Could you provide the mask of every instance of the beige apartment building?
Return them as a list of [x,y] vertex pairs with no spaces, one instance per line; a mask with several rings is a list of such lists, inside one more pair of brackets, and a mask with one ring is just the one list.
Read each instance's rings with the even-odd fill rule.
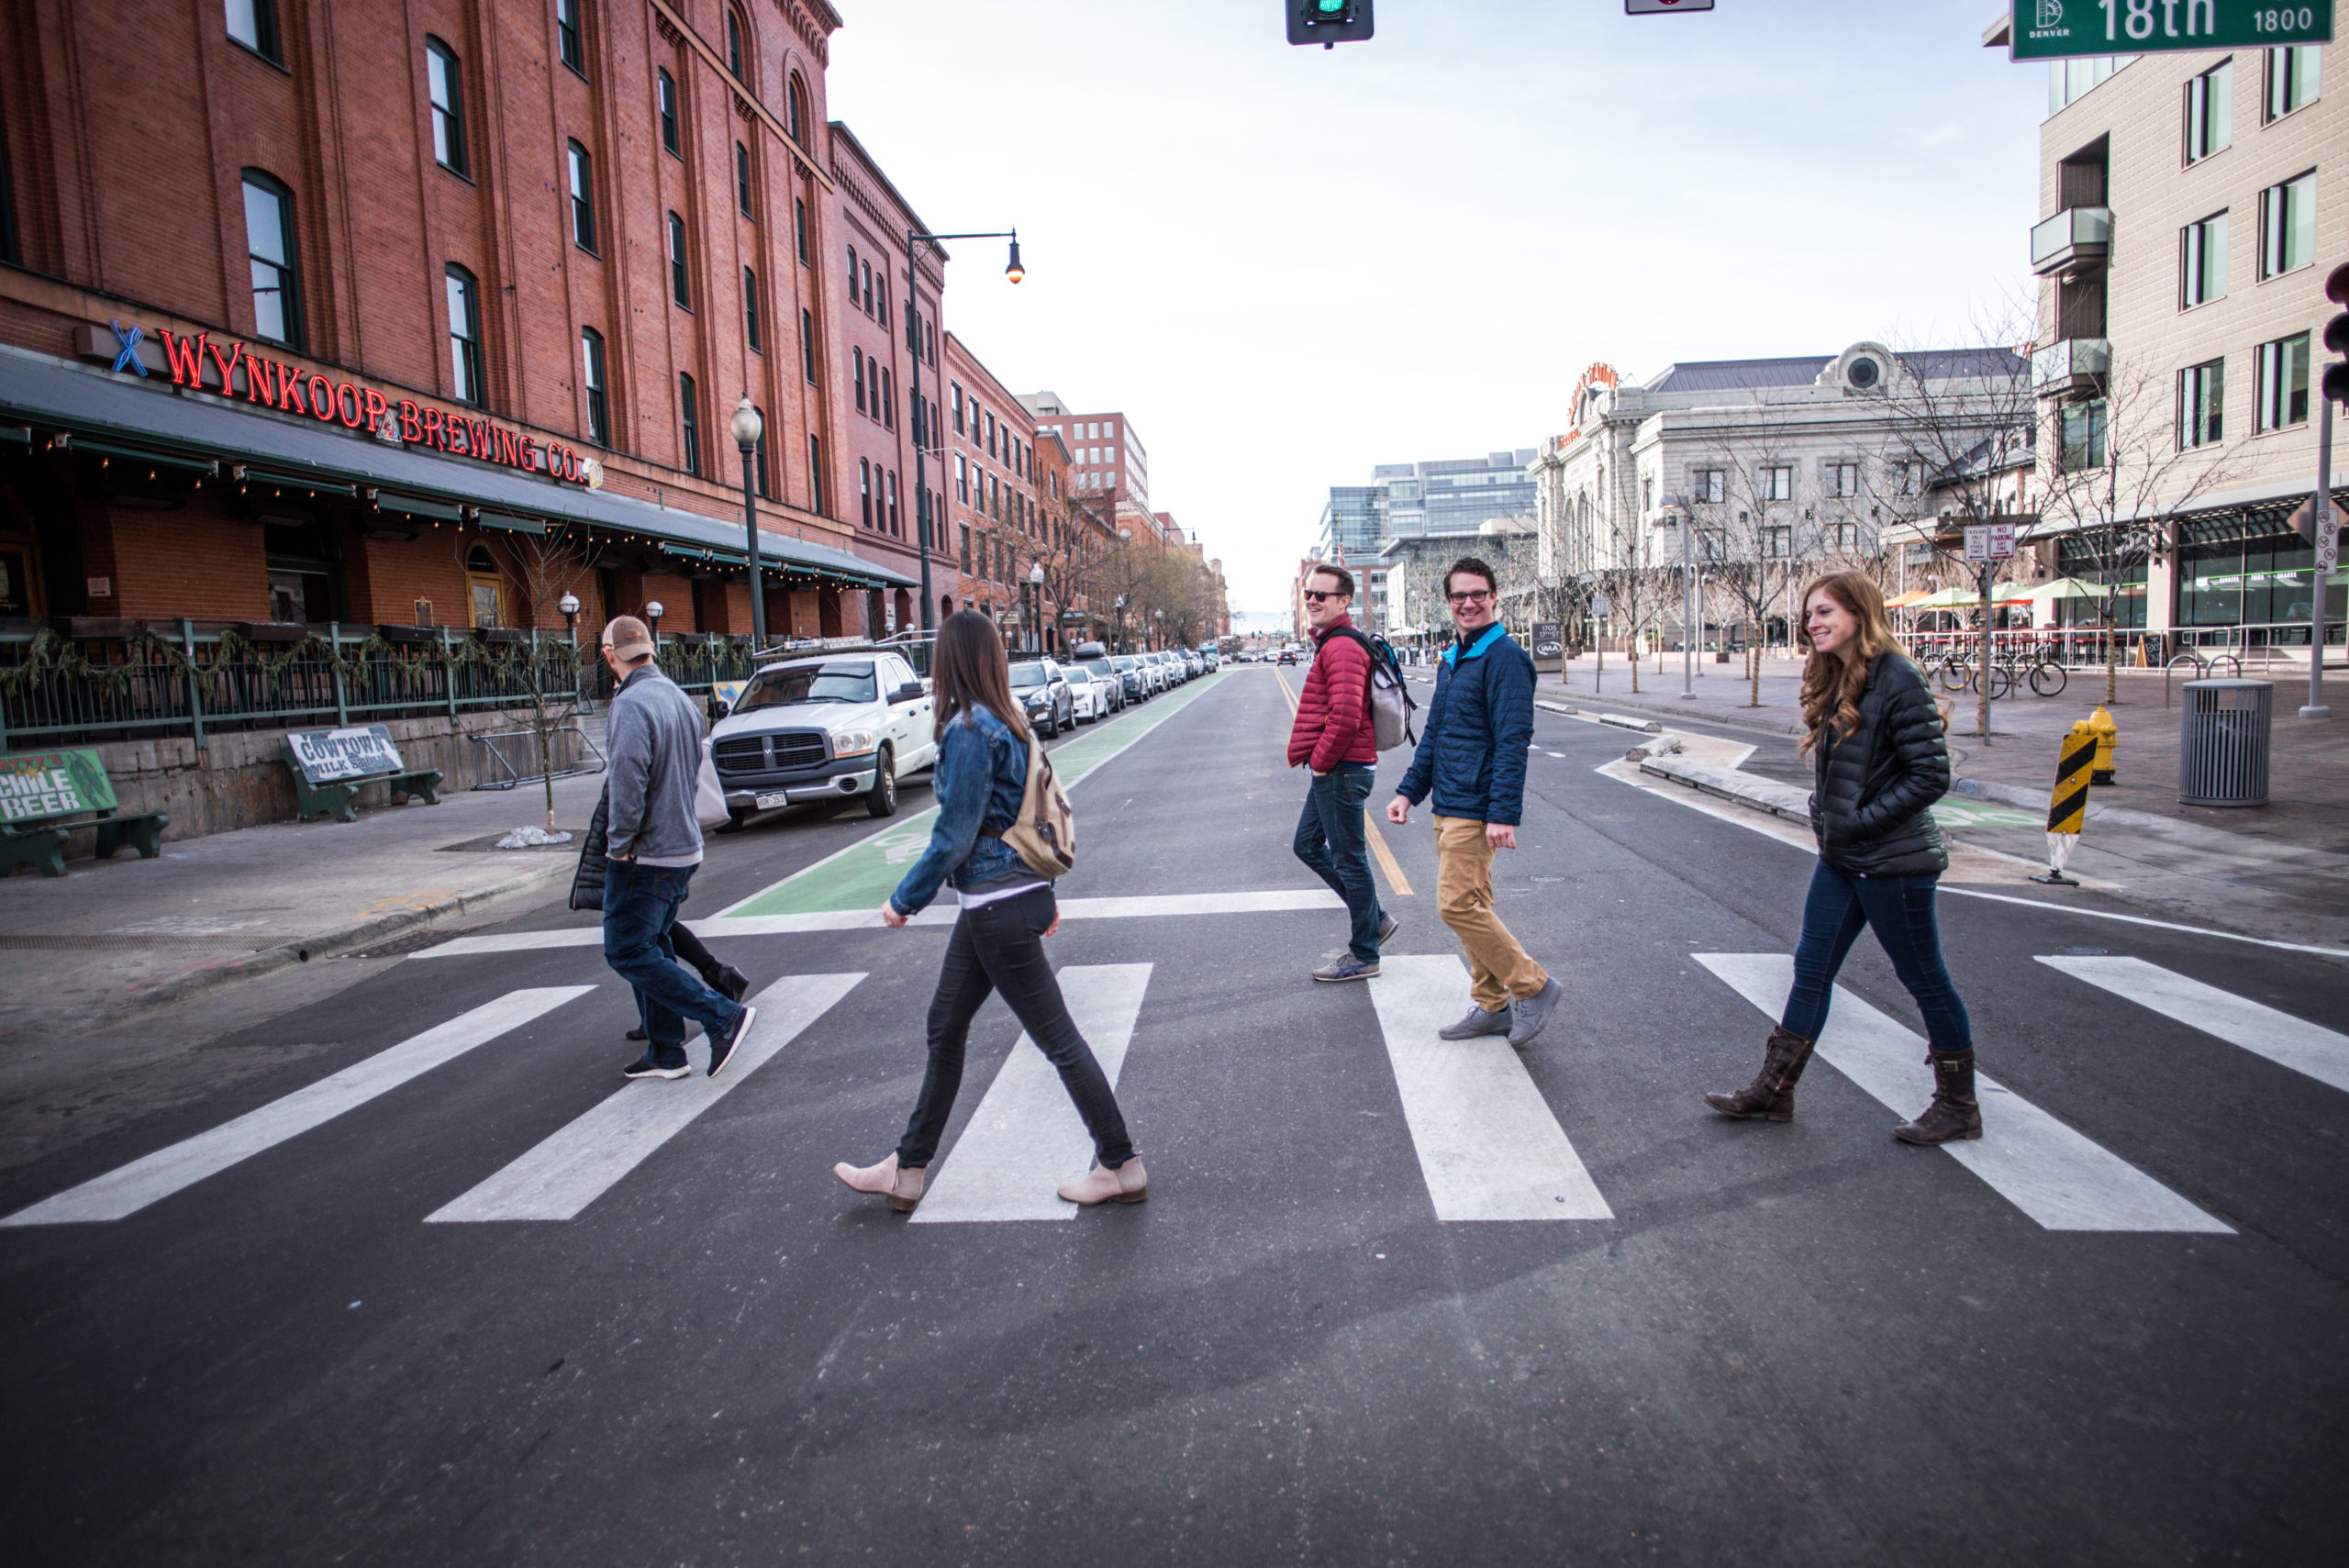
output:
[[[2232,644],[2306,657],[2314,551],[2289,527],[2290,513],[2314,490],[2325,276],[2349,249],[2349,56],[2315,46],[2054,62],[2041,148],[2041,211],[2029,248],[2042,298],[2032,384],[2044,409],[2034,537],[2058,573],[2121,584],[2121,623],[2185,643]],[[2337,576],[2328,591],[2329,641],[2340,646],[2344,593]],[[2004,46],[2003,23],[1984,41]]]

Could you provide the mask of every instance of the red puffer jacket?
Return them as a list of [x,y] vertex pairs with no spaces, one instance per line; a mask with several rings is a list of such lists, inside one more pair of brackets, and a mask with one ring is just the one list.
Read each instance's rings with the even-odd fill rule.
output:
[[1317,636],[1317,653],[1308,672],[1286,755],[1290,766],[1308,762],[1313,773],[1327,773],[1340,762],[1377,763],[1375,735],[1366,711],[1372,659],[1361,641],[1339,633],[1353,624],[1342,614]]

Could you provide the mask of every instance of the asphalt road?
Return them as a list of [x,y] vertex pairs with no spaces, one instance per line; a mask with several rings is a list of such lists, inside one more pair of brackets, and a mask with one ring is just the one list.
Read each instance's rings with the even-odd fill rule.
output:
[[[1303,782],[1280,765],[1293,671],[1240,669],[1062,743],[1083,837],[1054,958],[1085,1004],[1152,1180],[1148,1204],[1034,1220],[958,1218],[1049,1199],[1064,1126],[1019,1087],[1016,1022],[990,1002],[920,1224],[840,1188],[829,1166],[891,1149],[922,1071],[921,1023],[945,928],[847,929],[930,802],[914,787],[897,821],[785,819],[716,840],[687,914],[770,995],[772,1054],[709,1086],[620,1082],[631,1006],[592,948],[537,935],[417,956],[229,1043],[310,1046],[286,1065],[1,1175],[0,1509],[9,1561],[30,1563],[1497,1562],[2337,1562],[2343,1560],[2349,1158],[2341,961],[2018,904],[1945,896],[1944,944],[1976,1029],[1991,1135],[1962,1155],[1895,1145],[1896,1112],[1865,1089],[1920,1053],[1916,1015],[1873,941],[1863,940],[1791,1126],[1722,1122],[1698,1097],[1748,1077],[1771,1019],[1753,999],[1795,942],[1809,856],[1745,825],[1593,771],[1624,751],[1622,732],[1542,715],[1518,853],[1500,857],[1499,908],[1570,998],[1523,1054],[1440,1055],[1415,1031],[1431,995],[1454,1012],[1425,813],[1383,835],[1409,895],[1380,885],[1403,926],[1375,985],[1316,986],[1307,973],[1344,940],[1340,911],[1234,906],[1308,902],[1318,886],[1287,850]],[[513,933],[583,931],[587,917],[543,911]],[[1189,895],[1219,914],[1107,903]]]

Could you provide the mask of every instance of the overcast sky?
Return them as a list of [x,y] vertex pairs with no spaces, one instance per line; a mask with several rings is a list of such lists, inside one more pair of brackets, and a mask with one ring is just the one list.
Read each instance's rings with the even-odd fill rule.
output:
[[2001,0],[1722,0],[1709,15],[1626,17],[1618,0],[1379,0],[1375,39],[1326,50],[1286,44],[1283,0],[835,0],[848,25],[833,38],[829,101],[935,229],[1019,228],[1028,279],[1008,286],[997,241],[954,246],[944,318],[1010,387],[1057,390],[1076,408],[1125,410],[1148,450],[1152,507],[1171,512],[1226,564],[1234,609],[1281,609],[1330,484],[1367,483],[1373,463],[1480,455],[1560,433],[1575,381],[1596,360],[1640,380],[1676,360],[1835,352],[1855,339],[1964,341],[1976,315],[2028,295],[2025,239],[2037,209],[2036,141],[2046,73],[1978,45]]

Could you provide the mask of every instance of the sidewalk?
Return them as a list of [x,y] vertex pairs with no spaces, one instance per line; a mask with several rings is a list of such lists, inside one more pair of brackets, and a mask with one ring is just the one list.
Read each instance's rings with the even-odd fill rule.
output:
[[[2165,712],[2161,673],[2123,669],[2110,713],[2118,728],[2115,785],[2092,789],[2088,819],[2071,868],[2150,916],[2286,940],[2349,947],[2349,823],[2343,820],[2344,780],[2349,780],[2349,677],[2327,676],[2333,719],[2299,720],[2306,675],[2277,671],[2269,806],[2245,808],[2186,807],[2176,799],[2182,719],[2175,681]],[[1953,840],[2043,867],[2047,851],[2043,826],[2061,738],[2103,701],[2104,672],[2074,671],[2065,693],[2050,699],[2023,695],[1995,703],[1989,744],[1975,734],[1976,705],[1971,694],[1937,694],[1953,704],[1950,745],[1958,780],[1936,813]],[[1590,656],[1539,679],[1538,698],[1585,712],[1699,721],[1751,738],[1755,749],[1737,772],[1808,793],[1812,771],[1794,744],[1800,735],[1798,659],[1765,660],[1757,709],[1740,663],[1699,665],[1694,699],[1681,698],[1682,664],[1667,653],[1660,674],[1653,657],[1643,663],[1635,696],[1625,661],[1610,654],[1602,675]],[[1778,792],[1756,790],[1753,806],[1770,810]]]

